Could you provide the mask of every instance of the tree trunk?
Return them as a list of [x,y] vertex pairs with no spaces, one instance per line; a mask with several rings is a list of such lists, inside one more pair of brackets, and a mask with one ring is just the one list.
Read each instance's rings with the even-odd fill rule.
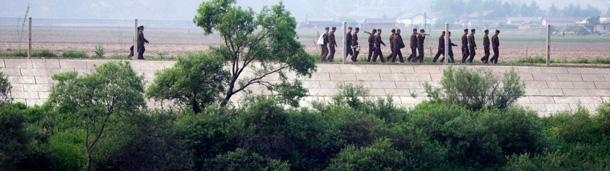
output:
[[195,113],[196,114],[202,113],[201,112],[201,110],[199,106],[198,105],[197,101],[196,101],[194,97],[191,101],[192,108]]
[[227,91],[225,98],[223,100],[220,105],[221,107],[225,107],[228,103],[230,99],[234,93],[233,90],[234,90],[234,86],[236,82],[238,75],[233,75],[230,83],[229,88]]
[[87,152],[87,158],[86,167],[87,171],[91,171],[91,160],[92,162],[91,152]]

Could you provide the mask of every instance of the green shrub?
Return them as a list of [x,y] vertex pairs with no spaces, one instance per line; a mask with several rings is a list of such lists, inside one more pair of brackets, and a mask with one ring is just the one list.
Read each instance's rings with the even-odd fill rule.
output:
[[16,52],[0,53],[0,56],[11,57],[27,57],[28,55],[27,51],[18,51]]
[[505,73],[501,81],[498,80],[489,69],[469,69],[465,67],[456,68],[450,67],[444,70],[442,79],[440,83],[442,87],[440,88],[435,88],[427,83],[425,84],[425,88],[428,95],[434,101],[441,102],[445,101],[452,104],[464,105],[471,109],[478,110],[487,106],[497,108],[506,108],[510,106],[520,97],[524,94],[525,84],[519,80],[520,78],[513,69]]
[[103,45],[99,44],[100,45],[95,45],[95,56],[93,57],[100,58],[104,58],[104,54],[105,54],[104,50]]
[[111,58],[112,59],[131,59],[126,55],[122,55],[114,54],[116,55],[112,55]]
[[11,107],[0,106],[0,131],[0,153],[0,168],[8,170],[17,170],[19,162],[23,159],[27,157],[27,144],[30,140],[24,127],[24,122],[25,120],[21,112]]
[[52,156],[53,166],[56,170],[76,171],[84,170],[83,169],[85,165],[86,157],[85,149],[82,147],[84,143],[84,130],[76,129],[71,130],[61,131],[56,132],[50,137],[49,142],[49,148]]
[[504,110],[492,110],[486,111],[479,120],[480,124],[485,127],[487,131],[490,131],[492,136],[497,140],[505,155],[520,154],[526,153],[535,154],[542,152],[546,147],[546,140],[543,134],[543,127],[541,122],[536,113],[518,108],[511,108]]
[[65,58],[87,58],[89,57],[87,53],[84,51],[71,50],[67,50],[62,52],[61,56]]
[[287,162],[283,162],[279,160],[276,160],[262,156],[256,153],[251,153],[244,149],[239,148],[234,151],[223,154],[218,155],[214,158],[207,161],[206,170],[223,171],[227,170],[244,171],[256,170],[265,171],[289,171],[291,166]]
[[514,154],[510,156],[506,156],[508,161],[502,170],[511,171],[535,171],[533,170],[542,171],[547,171],[566,170],[566,162],[568,155],[562,153],[558,151],[554,152],[547,152],[543,154],[532,155],[528,153],[520,154],[521,155]]
[[5,76],[3,72],[0,72],[0,106],[8,103],[12,102],[12,93],[11,95],[12,86],[8,80],[7,76]]
[[331,171],[338,170],[416,170],[421,168],[413,168],[407,165],[406,166],[406,161],[411,157],[393,147],[391,141],[387,139],[381,139],[368,146],[359,148],[352,145],[346,147],[331,160],[331,163],[327,169]]
[[34,51],[32,54],[32,57],[58,57],[57,54],[50,50],[46,49],[38,51]]

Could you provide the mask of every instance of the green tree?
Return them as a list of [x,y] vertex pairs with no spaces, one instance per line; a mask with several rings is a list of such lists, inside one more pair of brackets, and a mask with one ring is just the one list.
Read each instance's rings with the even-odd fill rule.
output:
[[25,120],[22,113],[17,110],[7,106],[8,107],[0,107],[0,131],[0,152],[0,168],[8,170],[15,170],[18,168],[17,165],[22,159],[26,157],[27,151],[27,144],[29,140],[28,135],[27,136],[23,123],[24,125]]
[[6,76],[5,76],[3,72],[0,72],[0,105],[9,103],[13,100],[12,99],[11,93],[12,87]]
[[138,76],[132,69],[128,62],[112,63],[103,64],[94,70],[91,74],[80,76],[75,72],[69,72],[57,74],[51,77],[59,83],[52,87],[48,105],[56,108],[61,112],[71,115],[76,121],[85,131],[85,138],[84,145],[87,156],[86,169],[91,170],[91,166],[92,154],[95,150],[96,145],[104,135],[106,127],[110,124],[112,114],[125,114],[138,112],[145,104],[143,96],[143,87],[142,76]]
[[[305,52],[302,45],[296,39],[296,21],[285,8],[282,2],[269,8],[265,7],[257,14],[251,9],[243,9],[235,4],[236,0],[214,0],[203,2],[198,9],[198,13],[193,20],[195,24],[203,29],[205,35],[210,35],[215,29],[220,35],[224,44],[219,48],[215,48],[215,52],[223,56],[230,64],[231,77],[221,106],[226,106],[232,96],[255,84],[264,86],[272,90],[276,90],[282,86],[284,90],[299,89],[300,84],[289,83],[286,77],[281,77],[283,85],[279,86],[275,83],[267,81],[263,78],[275,74],[283,75],[288,70],[295,72],[297,76],[310,76],[315,69],[314,59]],[[300,98],[306,95],[303,91],[289,93],[290,98]],[[242,77],[248,67],[254,75],[250,77]]]
[[158,101],[165,100],[172,100],[177,104],[190,106],[195,113],[200,113],[202,108],[207,104],[217,102],[225,89],[224,87],[228,82],[230,72],[223,70],[223,63],[222,59],[206,54],[201,54],[194,56],[189,56],[186,58],[180,58],[174,67],[166,69],[156,73],[156,78],[153,83],[146,91],[146,97],[154,99]]
[[600,24],[600,16],[593,16],[588,18],[587,17],[585,27],[592,33],[594,32],[594,28],[595,26]]

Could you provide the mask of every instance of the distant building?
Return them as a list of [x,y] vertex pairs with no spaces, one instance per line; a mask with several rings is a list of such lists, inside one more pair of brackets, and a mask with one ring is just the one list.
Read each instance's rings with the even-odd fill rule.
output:
[[582,20],[582,18],[568,17],[543,17],[542,21],[541,22],[543,26],[550,25],[560,27],[564,27],[572,25],[576,25],[577,23],[578,22]]
[[305,22],[300,24],[299,27],[300,28],[316,28],[335,27],[341,27],[342,25],[341,23],[337,21],[332,17],[311,17],[307,16]]
[[537,17],[508,17],[507,20],[506,25],[514,27],[516,26],[519,30],[528,30],[534,28],[539,28],[543,26],[540,26],[541,19]]
[[600,33],[601,34],[605,34],[610,33],[610,17],[600,17],[600,24],[596,25],[594,28],[594,32]]
[[396,20],[399,26],[403,27],[412,28],[419,27],[423,28],[424,22],[424,20],[427,20],[426,23],[431,24],[431,22],[430,18],[425,19],[427,18],[421,13],[416,14],[410,13],[406,13],[408,14],[402,14],[398,16],[397,16]]
[[366,18],[362,24],[361,22],[361,29],[364,29],[368,31],[369,30],[382,28],[380,29],[388,29],[397,28],[398,24],[397,19],[393,18],[381,19],[383,18]]

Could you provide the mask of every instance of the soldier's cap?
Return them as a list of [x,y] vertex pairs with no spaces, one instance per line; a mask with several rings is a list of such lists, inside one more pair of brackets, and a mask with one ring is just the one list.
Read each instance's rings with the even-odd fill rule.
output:
[[451,34],[451,32],[447,32],[450,34]]
[[373,28],[372,32],[376,32],[378,30],[374,29]]
[[381,32],[382,30],[383,29],[379,29],[377,30]]
[[487,29],[483,32],[488,33],[490,31]]
[[325,30],[329,30],[329,27],[326,27]]
[[420,32],[425,32],[425,30],[423,29],[421,29]]
[[500,30],[496,30],[496,33],[500,33]]
[[447,32],[443,31],[442,30],[442,34],[445,34]]
[[356,30],[360,30],[360,28],[358,27],[356,27]]
[[352,27],[348,27],[348,29],[352,29]]
[[464,28],[464,32],[468,32],[469,31],[467,27],[465,30]]
[[401,29],[397,29],[397,31],[401,31]]
[[417,31],[417,28],[414,28],[413,31]]
[[145,27],[143,25],[138,27],[137,28],[137,29],[141,29]]
[[336,27],[332,27],[333,30],[336,30]]
[[397,29],[392,29],[391,32],[395,32],[396,30]]
[[475,32],[476,30],[475,29],[471,29],[471,32]]

